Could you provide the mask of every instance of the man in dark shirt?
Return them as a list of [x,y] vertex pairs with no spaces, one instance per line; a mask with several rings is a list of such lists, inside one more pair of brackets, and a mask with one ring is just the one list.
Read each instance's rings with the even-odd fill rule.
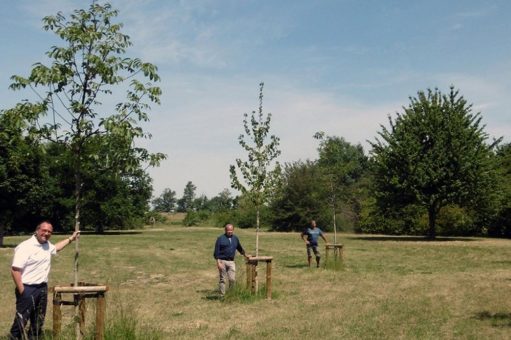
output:
[[233,234],[234,228],[232,224],[227,224],[225,227],[225,233],[217,238],[214,251],[214,255],[219,273],[219,289],[221,296],[225,295],[225,283],[228,278],[230,288],[235,284],[235,264],[234,259],[236,250],[246,258],[248,258],[237,236]]

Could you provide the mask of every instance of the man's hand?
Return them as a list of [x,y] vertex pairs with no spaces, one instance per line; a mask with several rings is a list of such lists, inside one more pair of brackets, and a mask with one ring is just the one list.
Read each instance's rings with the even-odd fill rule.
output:
[[217,267],[219,271],[222,271],[224,268],[224,266],[222,262],[218,261],[217,262]]
[[75,231],[69,239],[71,241],[73,241],[79,238],[80,234],[81,231]]
[[23,286],[21,275],[22,277],[22,269],[15,267],[11,267],[11,273],[12,277],[17,289],[19,294],[22,295],[24,291],[24,284]]

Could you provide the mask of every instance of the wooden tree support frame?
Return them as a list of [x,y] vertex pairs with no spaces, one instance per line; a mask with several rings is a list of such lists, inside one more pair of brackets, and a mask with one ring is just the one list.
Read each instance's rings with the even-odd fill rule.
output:
[[258,291],[257,276],[257,267],[259,262],[266,262],[266,298],[271,301],[272,297],[272,263],[273,257],[269,256],[258,256],[256,257],[251,257],[246,261],[247,267],[247,288],[254,294]]
[[[53,336],[57,337],[61,334],[62,320],[62,316],[61,305],[67,305],[78,306],[79,312],[79,321],[80,331],[83,336],[85,329],[85,323],[86,305],[85,300],[88,298],[92,298],[96,300],[96,314],[95,337],[96,340],[104,340],[105,319],[106,305],[105,295],[108,290],[108,286],[83,283],[79,283],[78,287],[70,286],[56,286],[51,288],[53,295]],[[71,301],[63,299],[63,294],[72,294],[73,300]]]
[[329,258],[329,254],[332,249],[333,251],[333,256],[334,262],[336,262],[343,259],[343,244],[327,244],[325,247],[325,266],[327,263]]

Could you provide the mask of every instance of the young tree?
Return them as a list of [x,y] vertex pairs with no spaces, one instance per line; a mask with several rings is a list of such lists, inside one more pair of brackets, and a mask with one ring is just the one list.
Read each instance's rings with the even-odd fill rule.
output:
[[465,205],[476,204],[478,200],[482,200],[495,184],[491,160],[491,151],[497,142],[490,145],[486,143],[488,136],[484,131],[480,113],[472,113],[472,107],[452,86],[449,95],[444,95],[438,89],[418,92],[417,98],[410,98],[411,102],[402,114],[398,113],[395,119],[389,117],[390,129],[383,127],[379,135],[383,139],[372,142],[372,158],[374,165],[374,180],[378,205],[384,212],[410,205],[420,205],[428,211],[428,235],[431,239],[436,237],[435,223],[441,208],[450,203]]
[[[245,135],[241,134],[238,139],[240,144],[248,155],[248,160],[244,161],[240,159],[236,159],[236,164],[230,166],[230,175],[232,188],[240,191],[249,198],[256,208],[256,256],[258,256],[259,243],[260,209],[262,205],[268,202],[280,180],[281,170],[280,164],[275,160],[282,152],[278,149],[279,143],[279,138],[274,135],[269,136],[269,142],[265,144],[270,129],[271,113],[268,113],[264,118],[263,107],[263,91],[264,83],[260,83],[259,106],[258,112],[252,111],[249,122],[249,115],[245,112],[243,122]],[[242,179],[238,175],[236,167],[241,171]]]
[[[139,125],[139,122],[148,120],[149,103],[159,103],[160,88],[150,83],[159,80],[156,66],[136,58],[125,57],[126,50],[131,44],[129,37],[121,32],[122,24],[114,22],[118,12],[108,4],[101,5],[93,1],[88,10],[75,10],[68,19],[61,13],[43,18],[44,29],[54,33],[63,40],[64,46],[52,46],[47,53],[49,64],[36,63],[27,77],[13,76],[11,89],[16,90],[31,88],[39,99],[35,101],[24,101],[11,110],[23,117],[31,124],[30,134],[35,134],[55,143],[61,144],[71,151],[73,165],[75,212],[75,230],[80,230],[83,178],[83,167],[96,165],[96,171],[110,171],[117,172],[128,169],[136,169],[143,161],[155,166],[164,158],[164,154],[151,154],[145,149],[134,146],[137,138],[151,138]],[[117,90],[126,91],[126,99],[111,106],[104,105]],[[79,242],[76,242],[74,268],[76,286],[78,282],[78,266]],[[96,154],[98,141],[106,144],[99,150],[109,150],[103,155]]]
[[153,207],[154,205],[154,210],[160,212],[166,212],[168,213],[173,212],[176,206],[177,200],[176,196],[176,192],[168,188],[166,188],[160,196],[152,201]]

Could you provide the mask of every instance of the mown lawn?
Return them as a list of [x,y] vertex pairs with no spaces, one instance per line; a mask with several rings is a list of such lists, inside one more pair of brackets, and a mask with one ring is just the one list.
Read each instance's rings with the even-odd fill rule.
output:
[[[216,339],[225,338],[262,339],[507,339],[511,338],[511,240],[475,238],[443,238],[436,241],[426,241],[421,238],[340,234],[339,239],[345,246],[345,257],[342,265],[335,268],[306,268],[305,246],[297,233],[262,233],[260,237],[260,254],[273,256],[273,300],[269,301],[262,298],[248,299],[240,291],[222,301],[216,296],[217,274],[212,254],[214,241],[223,230],[210,227],[184,227],[177,225],[157,225],[140,231],[99,235],[83,234],[80,244],[80,281],[107,284],[110,288],[107,297],[107,322],[110,326],[120,319],[132,321],[140,339]],[[27,237],[6,237],[6,248],[0,249],[1,272],[0,277],[4,293],[0,295],[0,336],[7,334],[14,315],[14,289],[9,270],[14,246]],[[66,285],[73,281],[72,264],[73,248],[68,248],[53,261],[50,285]],[[243,244],[252,254],[255,246],[255,231],[235,229]],[[245,265],[241,256],[237,258],[238,281],[242,287],[245,282]],[[65,324],[71,324],[72,308],[65,306]],[[51,306],[49,306],[45,328],[52,330]],[[261,284],[264,289],[264,270],[260,270]],[[53,235],[53,241],[58,241],[63,236]],[[93,319],[93,314],[87,314],[88,321]]]

